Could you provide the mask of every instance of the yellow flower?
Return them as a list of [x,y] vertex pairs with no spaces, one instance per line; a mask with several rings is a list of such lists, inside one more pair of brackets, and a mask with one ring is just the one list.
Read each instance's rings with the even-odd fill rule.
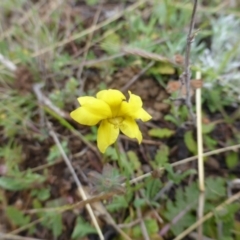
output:
[[142,107],[142,101],[140,97],[131,93],[130,91],[128,92],[130,97],[127,103],[126,98],[120,91],[112,89],[108,90],[103,90],[97,93],[96,98],[87,96],[78,98],[78,102],[79,102],[81,106],[75,110],[70,113],[71,117],[76,121],[81,124],[91,126],[98,124],[100,121],[100,125],[98,129],[97,142],[98,147],[101,152],[104,153],[108,147],[116,141],[120,131],[130,138],[136,138],[140,144],[142,140],[142,135],[137,124],[135,120],[140,119],[145,122],[151,119],[151,117]]

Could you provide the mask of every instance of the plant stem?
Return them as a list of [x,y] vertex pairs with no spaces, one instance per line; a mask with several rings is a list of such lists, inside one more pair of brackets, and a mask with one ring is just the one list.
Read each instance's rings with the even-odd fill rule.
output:
[[[196,111],[197,119],[196,117],[197,135],[198,154],[198,168],[199,184],[199,188],[201,192],[204,192],[205,188],[204,181],[204,168],[203,151],[203,147],[202,128],[202,119],[201,100],[201,88],[197,88],[196,91]],[[197,72],[196,75],[196,79],[201,79],[201,72]]]
[[191,97],[190,76],[191,78],[190,69],[189,62],[190,64],[190,59],[191,43],[192,43],[194,38],[194,34],[192,34],[192,32],[194,28],[196,11],[198,2],[198,0],[194,0],[194,3],[192,15],[191,19],[190,26],[187,38],[186,52],[185,61],[184,78],[185,76],[185,84],[187,91],[186,100],[186,104],[190,113],[193,123],[195,118],[192,108]]
[[115,149],[117,154],[119,167],[120,167],[121,171],[123,171],[123,166],[120,154],[119,148],[117,142],[117,140],[114,144]]

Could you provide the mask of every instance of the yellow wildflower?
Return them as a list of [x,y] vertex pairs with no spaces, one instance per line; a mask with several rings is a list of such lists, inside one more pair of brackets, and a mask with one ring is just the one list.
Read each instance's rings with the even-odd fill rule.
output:
[[100,121],[100,125],[98,129],[97,142],[98,147],[101,152],[104,153],[108,147],[116,141],[120,131],[130,138],[136,138],[140,144],[142,140],[142,135],[137,124],[135,120],[140,119],[145,122],[151,119],[151,117],[142,107],[142,101],[140,97],[131,93],[130,91],[128,92],[130,97],[128,101],[126,101],[126,98],[120,91],[112,89],[107,90],[103,90],[97,93],[96,98],[87,96],[79,97],[78,100],[81,106],[75,110],[70,113],[71,117],[76,121],[81,124],[91,126],[98,124]]

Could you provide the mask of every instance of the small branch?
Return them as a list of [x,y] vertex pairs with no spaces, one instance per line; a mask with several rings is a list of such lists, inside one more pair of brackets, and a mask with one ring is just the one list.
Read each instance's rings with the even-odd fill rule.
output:
[[15,64],[6,58],[1,54],[0,55],[0,63],[1,63],[7,68],[11,71],[14,71],[12,72],[16,71],[17,67]]
[[7,233],[8,234],[0,233],[0,239],[5,240],[42,240],[44,239],[34,238],[28,237],[24,237],[20,236]]
[[39,223],[45,219],[46,218],[42,217],[40,218],[35,220],[29,223],[14,230],[9,233],[8,234],[8,235],[13,234],[14,234],[14,235],[26,230],[27,229]]
[[[199,196],[198,205],[198,219],[201,219],[203,217],[204,213],[205,197],[205,192],[200,192]],[[198,231],[198,238],[196,239],[200,240],[203,240],[203,228],[202,223],[200,226],[199,224]]]
[[42,240],[44,239],[40,239],[34,238],[26,237],[10,234],[6,234],[0,233],[0,239],[3,240]]
[[140,223],[141,219],[137,219],[129,223],[119,224],[118,225],[119,228],[132,228],[136,225]]
[[192,32],[194,28],[195,21],[195,17],[198,1],[199,0],[194,0],[193,12],[192,13],[190,26],[187,38],[186,52],[185,61],[185,67],[184,72],[185,80],[185,84],[187,92],[186,97],[186,101],[185,101],[191,115],[192,121],[194,122],[195,117],[192,109],[191,96],[190,78],[191,78],[189,62],[190,62],[190,58],[191,44],[193,42],[194,36],[192,33]]
[[44,95],[41,90],[44,86],[44,84],[42,83],[38,83],[33,85],[33,90],[35,94],[37,97],[39,103],[44,105],[46,106],[58,115],[66,119],[70,119],[70,115],[66,113],[52,103],[51,100]]
[[124,92],[127,90],[128,90],[129,87],[140,77],[149,69],[154,65],[155,61],[150,61],[152,62],[148,63],[148,65],[144,68],[136,75],[129,81],[128,82],[125,86],[121,88],[121,91]]
[[[233,150],[234,151],[240,148],[240,144],[236,144],[238,145],[229,146],[224,148],[218,149],[204,153],[203,152],[203,157],[209,156],[217,154],[224,152]],[[179,161],[172,164],[170,165],[173,167],[178,166],[182,164],[184,164],[195,160],[199,157],[197,156],[193,156]],[[132,184],[140,181],[146,178],[151,176],[153,172],[153,171],[147,173],[132,179],[130,182],[130,184]],[[164,168],[160,168],[157,170],[161,171],[165,169]],[[125,186],[125,183],[121,184],[124,186]]]
[[161,55],[150,52],[137,48],[124,47],[121,49],[123,53],[130,55],[139,56],[145,59],[149,59],[153,61],[160,62],[169,63],[175,66],[179,67],[180,65],[173,60],[169,58],[167,58]]

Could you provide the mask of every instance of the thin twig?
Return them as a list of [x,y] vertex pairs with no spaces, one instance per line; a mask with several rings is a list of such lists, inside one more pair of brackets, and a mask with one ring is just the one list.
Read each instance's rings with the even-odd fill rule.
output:
[[25,225],[14,230],[7,234],[14,234],[14,235],[26,230],[27,229],[39,223],[45,219],[45,217],[41,217],[41,218],[35,220]]
[[63,111],[52,103],[52,101],[43,94],[41,90],[44,86],[44,84],[42,83],[38,83],[33,85],[33,90],[35,94],[37,97],[39,103],[44,105],[46,106],[53,111],[58,115],[66,119],[70,119],[70,115],[67,113]]
[[0,233],[0,239],[3,240],[44,240],[42,239],[33,238],[29,237],[25,237],[11,234],[6,234]]
[[[240,148],[240,144],[236,144],[238,145],[229,146],[224,148],[218,149],[204,153],[203,152],[203,157],[209,156],[217,154],[228,151],[233,150],[233,151],[238,149]],[[199,157],[197,156],[193,156],[179,161],[172,164],[170,165],[173,167],[178,166],[182,164],[184,164],[195,160]],[[132,184],[140,181],[146,178],[151,176],[153,172],[153,171],[147,173],[132,179],[130,182],[130,184]],[[164,168],[160,168],[157,170],[161,171],[165,169]],[[122,184],[123,186],[126,184]]]
[[210,212],[204,216],[204,217],[200,219],[188,228],[183,232],[177,236],[174,240],[180,240],[187,236],[190,233],[200,225],[204,223],[204,222],[212,217],[213,217],[217,210],[218,211],[223,210],[226,206],[232,203],[240,198],[240,192],[237,193],[215,208],[214,211]]
[[193,32],[195,22],[195,18],[198,1],[199,0],[194,0],[193,12],[192,13],[190,26],[187,38],[186,52],[185,59],[185,64],[184,75],[186,90],[187,90],[186,99],[185,101],[191,115],[192,121],[195,122],[194,120],[195,118],[192,107],[191,99],[191,95],[190,78],[191,78],[189,62],[190,62],[190,58],[191,44],[193,42],[194,36],[192,32]]
[[127,83],[124,87],[121,88],[121,91],[124,92],[140,77],[148,70],[154,65],[155,61],[150,61],[152,62],[148,63],[146,67],[144,68],[136,75],[129,81]]
[[[143,139],[142,142],[144,144],[146,144],[158,146],[162,145],[162,142],[148,139]],[[126,135],[120,134],[119,137],[120,139],[127,140],[132,142],[136,142],[137,144],[137,140],[136,139],[132,139],[128,137],[124,136]]]
[[[73,167],[72,166],[71,162],[68,158],[65,152],[62,147],[60,142],[57,136],[53,130],[51,125],[48,121],[47,124],[47,125],[49,129],[49,133],[52,137],[60,152],[62,156],[72,175],[76,184],[77,184],[78,190],[83,200],[86,200],[87,198],[87,197],[84,191],[81,183]],[[100,240],[104,240],[104,237],[100,227],[95,216],[91,207],[88,203],[86,206],[86,207],[92,220],[95,227],[98,233]]]
[[137,219],[131,222],[122,224],[118,224],[118,227],[123,228],[131,228],[140,223],[141,219]]
[[139,56],[145,59],[149,59],[158,62],[170,63],[174,66],[175,66],[179,67],[180,65],[178,64],[173,60],[158,54],[152,53],[148,51],[137,48],[124,47],[123,46],[121,50],[125,53],[129,55]]
[[[200,219],[204,216],[204,212],[205,198],[205,192],[200,192],[198,202],[198,219]],[[203,226],[201,225],[199,225],[198,230],[198,240],[203,240]]]
[[7,68],[11,71],[14,71],[12,72],[16,71],[17,68],[15,64],[9,60],[1,54],[0,55],[0,63],[1,63]]
[[164,186],[156,195],[153,200],[154,201],[156,201],[164,196],[164,194],[170,190],[174,185],[174,182],[171,180],[169,180]]

